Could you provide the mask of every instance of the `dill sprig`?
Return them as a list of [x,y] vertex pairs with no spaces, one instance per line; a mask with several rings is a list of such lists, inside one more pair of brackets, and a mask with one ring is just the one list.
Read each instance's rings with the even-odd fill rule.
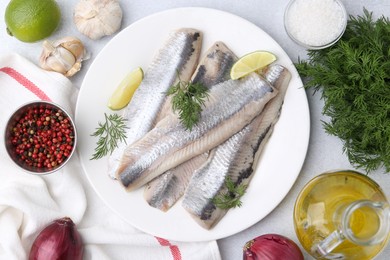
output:
[[363,168],[367,173],[384,166],[386,171],[390,171],[390,50],[390,21],[383,16],[374,21],[371,13],[364,9],[364,15],[355,17],[350,16],[344,36],[334,45],[322,50],[308,50],[308,61],[298,61],[297,68],[301,76],[305,77],[305,88],[312,88],[316,91],[322,90],[322,97],[324,101],[323,114],[331,119],[327,122],[323,121],[325,131],[340,138],[343,142],[343,152],[347,154],[349,161],[358,168]]
[[214,197],[212,201],[216,207],[223,209],[228,209],[237,207],[241,207],[242,205],[241,197],[245,194],[248,185],[240,184],[235,184],[231,178],[227,177],[225,181],[225,186],[227,189],[227,191],[218,195]]
[[108,115],[104,112],[105,119],[104,123],[98,122],[98,126],[95,131],[91,136],[99,137],[97,143],[97,147],[95,148],[95,152],[92,156],[91,160],[95,159],[99,159],[108,154],[112,154],[115,148],[117,148],[119,142],[126,142],[126,128],[125,119],[121,116],[117,114],[112,114]]
[[183,81],[179,78],[178,83],[170,87],[166,93],[167,96],[173,95],[171,100],[172,106],[173,111],[177,112],[182,123],[188,130],[192,130],[193,126],[198,123],[202,110],[202,106],[204,106],[205,100],[208,96],[208,88],[204,86],[198,82],[194,83],[190,81],[189,82]]

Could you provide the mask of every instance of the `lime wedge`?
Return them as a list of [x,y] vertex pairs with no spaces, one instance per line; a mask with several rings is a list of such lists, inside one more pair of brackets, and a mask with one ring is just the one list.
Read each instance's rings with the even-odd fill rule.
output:
[[257,51],[246,54],[242,57],[236,62],[233,65],[231,69],[230,74],[231,79],[238,79],[243,77],[247,75],[252,72],[259,70],[267,66],[273,62],[277,59],[275,55],[273,53],[266,51]]
[[110,98],[108,103],[108,107],[113,110],[119,110],[125,107],[130,102],[133,95],[143,79],[144,74],[142,68],[139,67],[134,70],[128,73],[125,77],[120,83],[115,90]]

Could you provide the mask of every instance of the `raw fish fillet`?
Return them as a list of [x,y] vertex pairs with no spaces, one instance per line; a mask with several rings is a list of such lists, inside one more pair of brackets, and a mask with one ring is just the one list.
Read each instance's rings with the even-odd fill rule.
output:
[[163,119],[149,132],[142,138],[133,144],[128,146],[123,154],[117,175],[123,185],[129,190],[133,190],[138,188],[168,170],[196,156],[208,151],[222,143],[239,131],[252,121],[263,109],[266,103],[276,95],[277,91],[266,81],[254,73],[249,75],[241,80],[228,80],[213,86],[210,90],[208,99],[202,112],[198,124],[193,127],[191,131],[186,129],[175,114],[168,115]]
[[171,32],[168,39],[156,55],[145,73],[143,81],[134,94],[132,99],[128,106],[124,109],[123,116],[126,120],[126,124],[128,127],[126,134],[126,142],[121,142],[109,157],[108,166],[108,172],[110,177],[115,178],[115,174],[118,169],[120,159],[126,147],[140,138],[150,130],[153,126],[159,111],[161,108],[166,97],[165,93],[171,85],[175,84],[178,72],[182,80],[189,80],[196,68],[199,59],[202,43],[202,33],[195,29],[183,28],[178,30]]
[[[147,184],[144,191],[144,197],[148,204],[163,211],[166,211],[174,205],[179,198],[183,195],[189,181],[195,169],[199,168],[207,159],[208,153],[206,152],[187,161],[168,171],[157,177]],[[237,59],[237,58],[229,48],[222,42],[216,42],[207,50],[192,78],[192,82],[199,83],[208,88],[216,84],[229,79],[230,77],[230,68]],[[167,100],[163,110],[165,115],[171,112],[171,102]]]
[[272,65],[265,74],[266,79],[279,91],[278,95],[271,100],[265,107],[262,113],[253,120],[249,125],[212,151],[206,163],[194,173],[189,183],[182,202],[182,206],[186,209],[199,225],[206,229],[210,229],[218,223],[229,209],[223,209],[216,207],[213,201],[216,196],[226,193],[225,182],[228,176],[236,185],[242,184],[247,185],[251,179],[259,156],[271,134],[274,126],[278,120],[282,106],[284,98],[291,76],[288,70],[282,66],[278,65]]

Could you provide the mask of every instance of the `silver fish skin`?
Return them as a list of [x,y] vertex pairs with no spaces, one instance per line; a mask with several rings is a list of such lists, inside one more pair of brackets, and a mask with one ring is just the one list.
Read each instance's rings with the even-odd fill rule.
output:
[[213,199],[219,195],[227,192],[225,182],[228,177],[237,185],[248,185],[252,177],[258,158],[272,133],[273,128],[279,117],[286,91],[288,87],[291,75],[287,69],[280,65],[272,65],[265,74],[266,79],[279,91],[278,95],[271,100],[265,107],[261,114],[254,119],[249,125],[222,144],[213,150],[205,164],[194,173],[189,183],[182,202],[182,205],[199,225],[206,229],[210,229],[216,225],[223,217],[227,213],[228,209],[222,209],[215,206]]
[[232,66],[237,59],[237,57],[226,45],[226,44],[220,41],[217,41],[208,49],[200,64],[198,66],[192,78],[192,83],[199,83],[208,88],[210,88],[215,85],[230,79],[230,70]]
[[[163,211],[166,211],[171,208],[184,193],[188,183],[194,171],[202,165],[208,159],[208,152],[197,156],[169,170],[151,181],[145,186],[144,193],[144,197],[150,206],[154,207]],[[199,83],[208,88],[214,85],[229,79],[230,77],[230,68],[237,59],[236,55],[222,42],[215,42],[205,53],[192,78],[192,83]],[[168,107],[164,109],[165,115],[170,112],[172,106],[169,101],[165,101]]]
[[[204,56],[198,65],[194,74],[193,74],[191,79],[192,83],[199,83],[208,88],[214,85],[224,81],[230,78],[230,69],[234,62],[237,58],[233,52],[221,41],[217,41],[207,50]],[[156,120],[156,124],[167,115],[172,112],[171,96],[168,96]],[[180,76],[181,80],[183,78]]]
[[215,85],[210,89],[208,99],[202,112],[198,123],[193,127],[191,131],[187,130],[175,115],[168,115],[162,120],[149,132],[141,139],[132,145],[128,146],[125,151],[121,160],[121,164],[118,169],[117,176],[126,189],[130,191],[138,188],[168,170],[221,144],[248,124],[261,112],[267,102],[273,98],[277,92],[270,84],[260,77],[253,73],[241,80],[229,80]]
[[171,32],[168,37],[164,45],[159,49],[152,62],[145,72],[144,78],[134,94],[131,101],[123,112],[123,116],[126,121],[126,125],[128,128],[126,132],[126,142],[121,142],[109,157],[108,162],[108,173],[110,177],[115,179],[115,174],[119,166],[120,159],[127,145],[131,144],[140,138],[152,128],[158,112],[161,108],[166,97],[165,93],[177,80],[177,74],[179,73],[182,80],[189,80],[196,68],[199,58],[202,46],[203,34],[198,30],[190,28],[183,28]]
[[198,168],[206,161],[208,157],[208,153],[206,152],[193,158],[166,172],[162,174],[146,184],[144,192],[144,197],[148,204],[153,207],[165,212],[169,210],[183,195],[190,179],[194,171]]

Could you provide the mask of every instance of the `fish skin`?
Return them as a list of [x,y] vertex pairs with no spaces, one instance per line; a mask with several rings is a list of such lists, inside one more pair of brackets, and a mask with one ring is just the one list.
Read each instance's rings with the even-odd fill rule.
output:
[[266,73],[265,78],[280,92],[265,107],[261,114],[254,119],[249,125],[222,144],[213,150],[205,164],[194,173],[190,181],[182,202],[182,205],[199,225],[206,229],[210,229],[216,225],[223,217],[227,213],[228,209],[217,208],[212,201],[217,196],[226,192],[225,181],[228,176],[237,185],[248,185],[251,179],[259,157],[272,133],[273,128],[278,120],[281,110],[284,98],[291,76],[290,72],[281,65],[272,65]]
[[108,158],[108,175],[115,180],[115,174],[118,168],[121,157],[126,147],[136,141],[149,131],[153,126],[157,114],[166,98],[165,93],[171,85],[175,84],[176,80],[178,71],[182,80],[189,80],[196,68],[200,55],[203,37],[203,33],[198,30],[190,28],[181,28],[170,33],[164,45],[159,49],[152,62],[144,74],[144,78],[135,92],[131,101],[127,107],[123,110],[123,116],[126,121],[127,130],[126,131],[126,142],[121,142],[118,146]]
[[226,44],[220,41],[216,41],[208,50],[205,54],[205,56],[202,61],[198,66],[196,71],[193,76],[192,81],[194,83],[199,83],[206,87],[211,88],[212,86],[227,80],[230,79],[230,70],[232,66],[237,59],[237,57],[226,45]]
[[[202,165],[208,159],[208,151],[185,162],[155,178],[146,185],[144,191],[144,197],[150,206],[154,207],[163,211],[166,211],[171,208],[184,193],[188,183],[194,171]],[[197,69],[192,78],[192,83],[199,83],[208,88],[214,85],[229,79],[230,77],[230,69],[237,58],[235,54],[221,41],[216,42],[207,50],[197,68]],[[170,101],[166,101],[166,105],[168,102],[168,107],[163,109],[163,111],[167,110],[164,115],[168,114],[171,107]]]
[[144,197],[148,204],[153,207],[165,212],[171,208],[178,200],[184,193],[190,179],[194,170],[198,168],[206,161],[208,157],[208,153],[206,152],[193,158],[162,174],[146,184],[144,191]]
[[[221,41],[217,41],[206,51],[205,56],[198,65],[195,72],[192,76],[191,83],[199,83],[208,88],[214,85],[226,80],[230,78],[230,69],[233,64],[232,64],[237,58],[233,52]],[[156,119],[156,123],[163,119],[167,114],[172,113],[172,105],[171,101],[172,97],[168,96],[165,101],[164,105]],[[182,78],[181,74],[180,77],[183,81],[187,81]]]
[[191,131],[187,130],[175,115],[168,115],[162,120],[149,132],[141,139],[126,148],[122,158],[120,167],[118,168],[117,177],[128,191],[136,189],[168,170],[221,144],[248,124],[261,112],[265,104],[275,96],[277,92],[269,83],[254,73],[253,73],[240,80],[228,80],[213,86],[210,90],[208,99],[202,112],[198,123],[193,127]]

